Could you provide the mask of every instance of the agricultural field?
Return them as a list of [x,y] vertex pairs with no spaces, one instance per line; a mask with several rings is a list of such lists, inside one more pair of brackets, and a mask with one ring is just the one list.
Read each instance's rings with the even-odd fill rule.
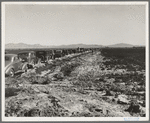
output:
[[5,80],[5,116],[8,117],[145,117],[146,113],[145,102],[146,102],[145,95],[145,81],[145,48],[102,48],[93,52],[79,53],[69,55],[53,60],[49,60],[47,64],[37,64],[31,69],[27,70],[27,72],[23,73],[19,76],[15,76],[14,78],[6,77]]

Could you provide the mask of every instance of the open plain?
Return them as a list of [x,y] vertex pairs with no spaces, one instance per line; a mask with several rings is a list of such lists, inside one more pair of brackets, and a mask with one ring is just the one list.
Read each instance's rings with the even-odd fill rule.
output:
[[5,79],[5,117],[15,117],[13,116],[21,117],[146,117],[145,102],[146,102],[145,95],[145,48],[103,48],[92,52],[78,53],[69,55],[53,60],[49,60],[47,64],[37,64],[31,69],[27,70],[27,72],[17,75],[13,78],[7,77]]

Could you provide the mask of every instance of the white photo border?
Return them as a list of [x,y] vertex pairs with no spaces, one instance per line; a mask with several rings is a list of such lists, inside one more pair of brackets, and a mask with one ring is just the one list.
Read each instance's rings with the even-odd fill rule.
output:
[[1,98],[2,96],[1,101],[2,116],[2,121],[42,121],[124,121],[128,119],[130,120],[128,121],[137,121],[137,117],[97,117],[35,117],[5,117],[5,95],[4,97],[5,91],[5,77],[4,73],[5,67],[4,69],[5,64],[4,60],[5,50],[5,5],[12,4],[12,5],[15,4],[23,5],[28,4],[28,5],[32,4],[37,5],[74,5],[145,5],[146,11],[146,25],[145,23],[146,37],[146,76],[146,117],[138,117],[138,121],[148,121],[149,119],[149,3],[145,1],[143,2],[136,1],[130,2],[123,2],[125,1],[119,2],[94,2],[96,1],[91,2],[87,1],[89,2],[2,2],[1,5],[1,14],[2,18],[1,19],[2,28],[1,47],[1,59],[2,57],[1,66],[1,91],[2,89]]

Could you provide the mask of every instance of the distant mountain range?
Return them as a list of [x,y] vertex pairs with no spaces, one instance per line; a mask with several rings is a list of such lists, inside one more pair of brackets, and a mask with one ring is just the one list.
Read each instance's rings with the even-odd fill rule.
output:
[[134,47],[134,45],[123,43],[118,43],[120,44],[108,45],[108,47]]
[[7,44],[5,46],[6,49],[16,49],[20,48],[18,49],[32,48],[76,48],[80,47],[85,48],[98,48],[103,46],[101,45],[93,45],[79,44],[64,45],[54,46],[55,45],[47,46],[46,46],[38,44],[31,45],[29,44],[19,43],[17,44],[11,43]]
[[134,45],[123,43],[122,43],[111,45],[103,46],[105,45],[100,45],[92,44],[94,45],[82,44],[77,44],[63,45],[56,46],[52,45],[50,46],[46,46],[38,44],[32,44],[34,45],[22,43],[13,44],[15,43],[8,43],[10,44],[5,44],[5,49],[24,49],[28,48],[28,49],[32,48],[36,49],[34,48],[79,48],[77,47],[84,48],[94,48],[109,47],[116,47],[114,48],[121,47],[119,48],[124,47],[139,47],[141,46]]

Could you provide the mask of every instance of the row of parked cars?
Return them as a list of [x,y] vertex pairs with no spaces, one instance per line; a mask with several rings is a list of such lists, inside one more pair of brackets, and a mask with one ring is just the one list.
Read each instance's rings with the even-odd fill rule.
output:
[[42,50],[36,51],[24,51],[20,52],[17,54],[10,54],[5,52],[5,76],[7,76],[14,77],[15,73],[21,71],[26,72],[29,67],[33,67],[31,66],[39,63],[45,63],[51,59],[59,58],[64,56],[67,55],[71,54],[80,53],[91,50],[92,51],[94,50],[92,49],[78,48],[76,49],[68,49],[56,50],[40,51]]

